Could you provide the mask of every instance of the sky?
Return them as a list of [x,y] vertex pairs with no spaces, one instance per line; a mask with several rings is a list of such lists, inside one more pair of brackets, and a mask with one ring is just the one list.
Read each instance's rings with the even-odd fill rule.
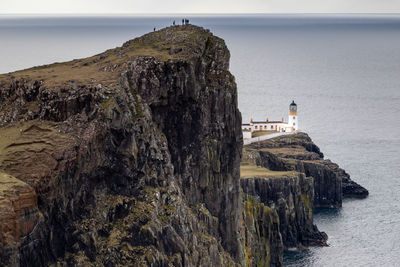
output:
[[166,13],[170,14],[181,13],[400,13],[400,0],[239,0],[143,0],[0,0],[0,14],[63,14],[105,14],[109,13],[138,14]]

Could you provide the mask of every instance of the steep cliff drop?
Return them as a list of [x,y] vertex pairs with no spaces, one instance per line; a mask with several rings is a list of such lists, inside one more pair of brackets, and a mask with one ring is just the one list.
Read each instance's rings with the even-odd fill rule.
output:
[[0,171],[0,246],[0,265],[19,266],[45,266],[52,264],[67,266],[233,266],[242,264],[244,252],[240,241],[241,205],[239,177],[239,168],[242,146],[241,117],[237,107],[237,92],[233,76],[229,72],[229,52],[223,40],[199,27],[188,25],[169,27],[132,40],[122,46],[92,57],[38,67],[0,76]]
[[284,249],[295,247],[302,249],[306,246],[326,246],[327,235],[319,231],[313,222],[313,207],[341,207],[343,197],[351,197],[364,198],[368,196],[368,191],[350,179],[349,175],[335,163],[323,159],[323,155],[307,134],[303,133],[298,133],[278,137],[259,142],[253,143],[244,147],[241,165],[241,184],[244,202],[243,213],[246,237],[246,262],[255,262],[257,266],[264,266],[266,262],[272,266],[279,266],[283,261],[278,257],[269,258],[263,251],[271,251],[271,255],[280,255]]
[[257,164],[274,171],[297,171],[303,173],[308,177],[313,177],[314,181],[314,192],[315,190],[314,203],[315,207],[341,207],[343,198],[364,198],[368,196],[369,191],[350,179],[350,175],[348,174],[336,164],[328,159],[324,159],[324,155],[311,139],[306,133],[297,133],[297,134],[278,137],[267,140],[262,142],[254,143],[246,147],[245,151],[250,152],[257,152],[258,159]]

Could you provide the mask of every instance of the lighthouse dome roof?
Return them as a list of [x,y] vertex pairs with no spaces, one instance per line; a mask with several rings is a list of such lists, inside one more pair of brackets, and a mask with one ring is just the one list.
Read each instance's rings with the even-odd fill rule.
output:
[[297,106],[297,105],[294,101],[293,99],[292,102],[290,105],[291,106]]

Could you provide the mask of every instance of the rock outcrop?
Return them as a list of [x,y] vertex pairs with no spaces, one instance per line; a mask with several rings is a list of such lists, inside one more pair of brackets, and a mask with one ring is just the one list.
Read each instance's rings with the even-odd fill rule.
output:
[[255,178],[245,178],[241,179],[241,187],[246,194],[258,197],[260,202],[271,209],[276,211],[279,219],[279,231],[282,237],[282,241],[285,249],[293,247],[311,246],[326,246],[327,235],[322,232],[319,232],[317,228],[313,223],[313,179],[301,173],[294,173],[290,175],[278,175],[275,177],[266,178],[261,177]]
[[280,224],[278,214],[276,210],[261,202],[260,202],[259,198],[248,194],[243,194],[243,205],[242,212],[243,222],[242,239],[245,255],[242,266],[283,266],[283,251],[284,249],[280,232],[279,225]]
[[[295,247],[302,249],[306,246],[326,246],[327,235],[317,229],[313,222],[314,194],[314,182],[312,177],[306,177],[305,174],[297,171],[273,171],[262,166],[263,160],[261,151],[245,146],[241,166],[241,187],[244,193],[244,199],[246,199],[244,210],[256,210],[263,209],[274,219],[258,225],[259,230],[255,233],[266,233],[264,239],[258,239],[264,241],[269,251],[275,251],[261,260],[270,262],[272,266],[280,266],[281,259],[277,257],[277,251]],[[260,245],[255,247],[251,245],[248,253],[253,262],[259,262],[259,256],[264,251],[263,246]],[[255,221],[264,221],[264,217],[259,215],[264,213],[260,212],[245,213],[245,218],[251,217]],[[278,233],[271,234],[271,228]],[[245,224],[246,230],[249,229],[248,224]]]
[[298,133],[296,134],[283,136],[252,144],[247,146],[248,150],[256,150],[259,155],[258,164],[271,170],[280,171],[297,171],[303,173],[308,177],[314,177],[314,207],[341,207],[343,197],[354,197],[363,198],[368,196],[368,191],[357,183],[351,180],[348,174],[336,164],[327,159],[323,158],[323,154],[306,133]]
[[0,136],[0,170],[21,183],[19,187],[1,194],[0,218],[8,222],[1,229],[0,265],[23,266],[45,266],[52,264],[68,266],[234,266],[243,262],[244,250],[240,241],[241,203],[239,176],[239,165],[242,147],[241,118],[237,106],[237,92],[233,76],[229,72],[229,53],[223,41],[200,27],[188,25],[166,28],[130,41],[119,47],[90,58],[38,67],[0,76]]
[[313,222],[313,208],[318,207],[341,207],[343,197],[364,197],[368,196],[368,191],[350,179],[349,175],[335,163],[323,159],[323,154],[320,150],[305,133],[297,133],[250,144],[244,147],[241,164],[241,186],[243,193],[244,242],[246,263],[252,266],[282,266],[282,251],[294,247],[303,249],[307,246],[326,246],[327,236],[324,232],[320,232]]

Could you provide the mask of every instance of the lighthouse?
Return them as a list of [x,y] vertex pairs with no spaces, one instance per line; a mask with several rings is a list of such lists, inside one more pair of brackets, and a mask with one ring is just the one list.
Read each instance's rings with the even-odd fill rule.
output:
[[288,126],[289,126],[293,127],[294,131],[297,131],[298,129],[298,122],[297,109],[297,105],[293,100],[291,104],[289,105],[289,109]]

